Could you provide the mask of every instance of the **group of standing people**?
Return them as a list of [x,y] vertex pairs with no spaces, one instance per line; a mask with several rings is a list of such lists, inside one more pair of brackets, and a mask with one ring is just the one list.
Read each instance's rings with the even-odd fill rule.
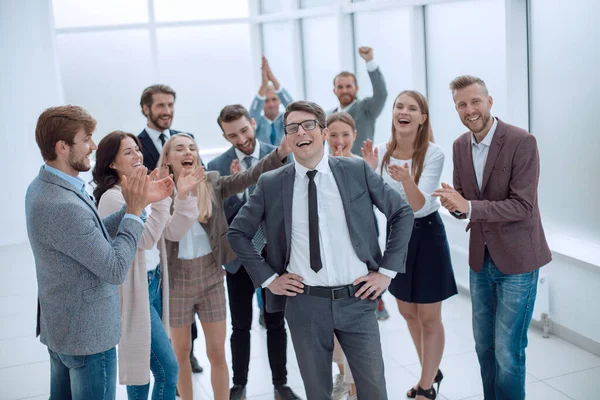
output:
[[[328,113],[310,101],[293,101],[263,59],[261,86],[249,110],[238,104],[224,107],[216,120],[231,148],[205,165],[197,150],[202,138],[172,130],[176,93],[167,85],[152,85],[143,92],[140,105],[148,124],[139,136],[120,131],[108,133],[96,147],[91,137],[97,122],[80,106],[60,106],[47,109],[39,118],[35,136],[45,162],[26,195],[27,228],[36,263],[39,290],[38,332],[51,357],[51,398],[115,398],[118,343],[119,382],[126,385],[129,399],[149,398],[150,370],[154,376],[153,399],[192,399],[192,371],[202,370],[192,357],[196,314],[203,328],[215,400],[245,400],[249,368],[253,296],[260,297],[261,323],[267,328],[267,348],[276,400],[300,399],[287,384],[287,321],[308,400],[387,399],[378,320],[386,317],[381,295],[386,289],[396,298],[399,311],[405,319],[421,363],[421,379],[404,395],[420,400],[436,398],[443,376],[440,367],[444,346],[441,302],[457,293],[446,232],[438,210],[443,206],[456,218],[470,220],[469,262],[474,334],[486,399],[524,399],[526,335],[534,305],[538,269],[552,259],[542,229],[537,201],[539,158],[534,136],[491,115],[493,101],[483,80],[464,74],[449,84],[458,115],[469,131],[457,139],[453,148],[454,177],[452,186],[441,182],[445,151],[434,143],[427,99],[416,90],[401,91],[393,101],[391,138],[383,145],[373,146],[375,123],[388,97],[384,79],[370,47],[359,48],[373,86],[373,96],[359,100],[356,76],[346,71],[334,77],[334,90],[340,105]],[[91,168],[89,156],[96,149],[94,198],[89,197],[78,174]],[[231,316],[232,388],[225,356],[227,294]],[[386,232],[379,232],[373,208],[381,210],[387,221]],[[332,380],[332,360],[339,364],[340,374]],[[383,253],[377,236],[386,235]]]

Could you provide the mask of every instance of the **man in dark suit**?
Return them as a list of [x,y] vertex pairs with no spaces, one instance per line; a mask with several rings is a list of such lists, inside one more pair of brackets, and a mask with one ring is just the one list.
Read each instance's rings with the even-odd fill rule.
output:
[[470,220],[466,228],[470,231],[469,258],[470,270],[470,285],[473,313],[473,330],[486,399],[525,399],[525,349],[527,345],[527,332],[532,316],[536,294],[539,268],[551,261],[551,255],[542,227],[537,194],[540,168],[538,151],[535,137],[526,131],[491,116],[492,99],[484,82],[476,77],[466,75],[455,78],[450,84],[456,109],[462,122],[470,130],[455,141],[453,146],[454,188],[446,184],[434,194],[442,198],[442,204],[457,218]]
[[[170,128],[173,122],[176,93],[172,88],[167,85],[161,84],[156,84],[146,88],[143,92],[140,101],[141,111],[147,119],[147,125],[144,129],[138,136],[142,145],[143,161],[145,167],[150,171],[155,170],[164,144],[169,137],[180,132]],[[196,358],[193,353],[194,342],[197,337],[197,326],[195,320],[191,327],[192,333],[192,347],[190,357],[191,366],[194,373],[199,373],[203,371]]]
[[[241,261],[238,259],[225,265],[227,272],[227,286],[233,331],[231,338],[233,377],[233,386],[230,392],[230,400],[240,400],[245,398],[250,358],[250,333],[252,321],[252,301],[255,290],[252,282]],[[242,105],[231,105],[223,108],[217,121],[223,132],[223,137],[232,144],[231,148],[208,163],[208,170],[214,170],[225,176],[237,170],[245,170],[255,165],[277,147],[256,140],[256,122]],[[264,312],[264,319],[267,332],[267,346],[273,384],[275,388],[276,398],[283,400],[299,399],[287,385],[287,338],[283,310],[274,313]],[[227,220],[230,224],[255,187],[251,187],[244,192],[227,198],[223,204]],[[267,251],[263,235],[255,239],[255,248],[262,253]]]
[[[325,113],[318,104],[297,100],[287,107],[284,117],[286,139],[292,148],[296,162],[262,175],[248,201],[241,209],[229,228],[228,236],[231,246],[247,270],[255,285],[267,288],[265,301],[269,312],[285,311],[308,400],[332,399],[332,357],[335,333],[343,349],[355,378],[359,399],[387,400],[387,396],[378,323],[375,316],[376,300],[398,272],[403,273],[413,224],[413,214],[409,205],[361,159],[329,156],[324,153],[324,143],[327,133]],[[386,215],[391,230],[384,254],[380,250],[372,214],[374,205]],[[269,248],[265,258],[253,246],[252,239],[262,225]]]

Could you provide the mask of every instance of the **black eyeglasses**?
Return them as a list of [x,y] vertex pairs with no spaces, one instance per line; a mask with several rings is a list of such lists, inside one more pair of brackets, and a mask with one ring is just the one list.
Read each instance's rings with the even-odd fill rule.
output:
[[298,132],[300,125],[306,131],[311,131],[315,129],[317,125],[322,128],[323,128],[320,123],[316,120],[306,120],[299,123],[291,123],[284,126],[284,130],[286,134],[295,134]]

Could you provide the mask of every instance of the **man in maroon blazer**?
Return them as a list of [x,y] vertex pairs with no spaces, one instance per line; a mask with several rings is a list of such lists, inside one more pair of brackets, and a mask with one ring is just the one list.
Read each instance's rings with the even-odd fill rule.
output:
[[456,109],[462,122],[470,130],[455,141],[453,146],[454,188],[444,183],[435,193],[447,209],[457,218],[470,220],[466,228],[471,230],[469,247],[470,283],[473,317],[473,328],[486,400],[503,399],[517,400],[525,398],[525,349],[527,345],[527,332],[532,316],[536,293],[539,268],[551,261],[551,254],[544,235],[538,206],[539,156],[535,137],[526,131],[491,116],[492,99],[483,80],[472,76],[458,76],[450,84]]

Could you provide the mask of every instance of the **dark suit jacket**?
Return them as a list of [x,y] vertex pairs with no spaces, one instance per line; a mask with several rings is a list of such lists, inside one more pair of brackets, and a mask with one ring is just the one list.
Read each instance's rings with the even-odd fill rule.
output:
[[[551,261],[551,254],[543,231],[538,204],[537,193],[540,167],[538,150],[535,137],[523,129],[505,123],[498,119],[498,125],[491,143],[484,171],[481,191],[478,186],[472,159],[471,131],[461,135],[453,144],[454,187],[466,199],[471,201],[471,218],[466,230],[470,231],[469,260],[470,267],[476,272],[482,268],[486,246],[496,266],[505,274],[517,274],[532,271]],[[467,218],[464,214],[458,218]]]
[[[138,136],[139,139],[142,145],[143,161],[144,166],[148,169],[148,172],[150,172],[156,168],[160,155],[160,154],[146,130],[145,128]],[[182,132],[170,129],[170,134],[171,136]],[[190,136],[194,136],[190,134]]]
[[[393,271],[404,273],[409,240],[412,232],[414,216],[410,206],[403,200],[398,192],[388,186],[362,159],[341,157],[329,157],[329,164],[340,193],[351,239],[357,256],[364,262],[369,270],[377,270],[381,267]],[[275,273],[282,274],[286,271],[290,256],[292,220],[292,201],[295,176],[295,165],[291,164],[262,175],[253,194],[241,209],[229,228],[228,237],[231,246],[251,277],[257,288]],[[379,246],[374,220],[372,216],[374,205],[385,214],[391,227],[390,235],[383,256]],[[265,260],[255,249],[251,241],[259,226],[263,221],[269,249]],[[277,296],[267,291],[266,303],[268,312],[283,311],[285,304],[285,296]]]
[[[231,148],[208,163],[207,169],[213,171],[218,171],[221,176],[230,176],[230,168],[232,161],[237,159],[237,155],[233,146]],[[224,200],[224,210],[228,225],[230,224],[240,209],[244,204],[246,203],[235,194]],[[261,159],[277,148],[276,147],[260,141],[259,159]],[[238,259],[224,265],[226,270],[231,273],[237,273],[242,264]]]

